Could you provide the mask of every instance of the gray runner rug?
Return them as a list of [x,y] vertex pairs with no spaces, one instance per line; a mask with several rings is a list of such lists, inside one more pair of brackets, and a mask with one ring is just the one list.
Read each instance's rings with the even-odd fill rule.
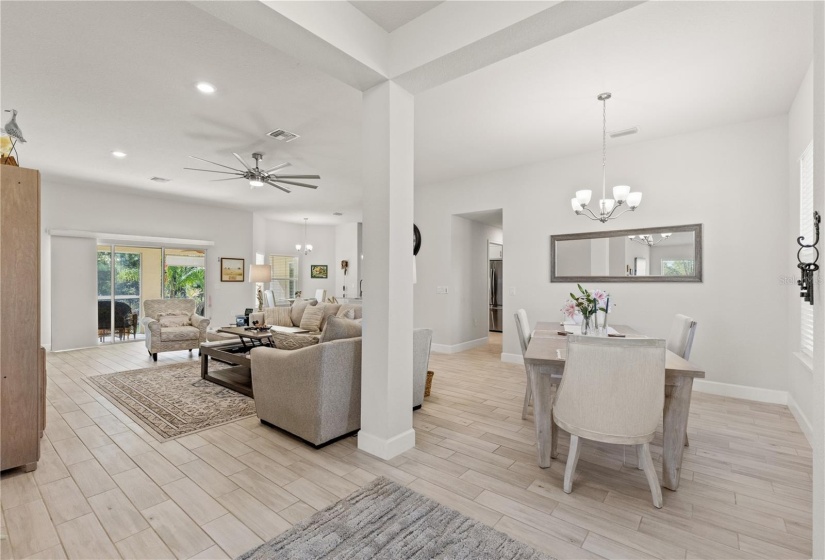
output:
[[238,560],[298,559],[429,559],[433,558],[477,560],[486,559],[551,560],[551,558],[496,530],[383,477],[379,478],[338,502],[319,512],[268,542],[239,556]]

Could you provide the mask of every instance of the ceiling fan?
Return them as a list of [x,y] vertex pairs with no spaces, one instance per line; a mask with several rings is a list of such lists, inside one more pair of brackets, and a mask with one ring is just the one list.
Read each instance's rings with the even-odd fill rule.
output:
[[183,169],[234,175],[227,178],[213,180],[218,181],[241,179],[248,180],[251,188],[258,188],[267,184],[288,193],[292,191],[281,184],[298,186],[317,190],[317,185],[294,181],[294,179],[320,179],[320,175],[276,175],[276,171],[291,165],[288,161],[266,169],[261,169],[259,165],[263,158],[263,153],[256,152],[251,155],[255,161],[254,168],[246,163],[243,158],[236,153],[232,154],[246,169],[237,169],[190,155],[189,157],[195,159],[231,170],[231,172],[190,168]]

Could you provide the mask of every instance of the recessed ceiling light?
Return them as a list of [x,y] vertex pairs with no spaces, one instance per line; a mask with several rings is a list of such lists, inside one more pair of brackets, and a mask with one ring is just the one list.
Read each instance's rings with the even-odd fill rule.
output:
[[126,157],[127,154],[121,151],[112,151],[111,154],[115,157],[119,158],[123,158]]
[[341,216],[344,215],[340,212],[334,212],[333,215],[336,216]]
[[216,88],[212,84],[205,82],[199,82],[196,86],[199,91],[203,93],[210,94],[215,92]]
[[171,179],[155,176],[154,176],[150,178],[151,181],[159,183],[167,183],[171,181]]

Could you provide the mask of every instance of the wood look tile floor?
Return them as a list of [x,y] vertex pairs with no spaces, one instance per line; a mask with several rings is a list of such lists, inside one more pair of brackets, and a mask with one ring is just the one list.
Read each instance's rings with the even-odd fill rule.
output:
[[[432,354],[433,394],[414,416],[417,448],[386,462],[358,451],[355,438],[348,438],[318,451],[251,418],[161,444],[83,380],[92,375],[154,366],[141,341],[48,355],[48,423],[38,470],[31,473],[8,471],[1,478],[0,553],[1,558],[231,558],[261,543],[382,474],[558,558],[811,558],[812,451],[787,407],[693,393],[681,486],[676,493],[664,489],[664,509],[654,509],[643,473],[635,468],[635,452],[614,446],[584,444],[572,495],[561,491],[568,438],[560,438],[560,458],[544,471],[537,466],[533,422],[520,419],[525,380],[523,366],[500,363],[500,336],[484,347],[453,355]],[[160,354],[158,365],[198,359],[186,352]],[[660,471],[661,433],[653,443],[654,459]]]

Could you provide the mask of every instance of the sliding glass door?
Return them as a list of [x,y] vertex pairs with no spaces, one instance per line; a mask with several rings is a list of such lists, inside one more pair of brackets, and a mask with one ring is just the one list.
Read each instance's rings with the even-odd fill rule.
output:
[[205,251],[199,250],[155,247],[136,247],[113,245],[98,245],[97,265],[98,321],[98,338],[100,343],[142,340],[144,336],[140,321],[144,315],[143,302],[148,299],[175,298],[189,298],[198,301],[197,314],[203,314],[205,301]]

